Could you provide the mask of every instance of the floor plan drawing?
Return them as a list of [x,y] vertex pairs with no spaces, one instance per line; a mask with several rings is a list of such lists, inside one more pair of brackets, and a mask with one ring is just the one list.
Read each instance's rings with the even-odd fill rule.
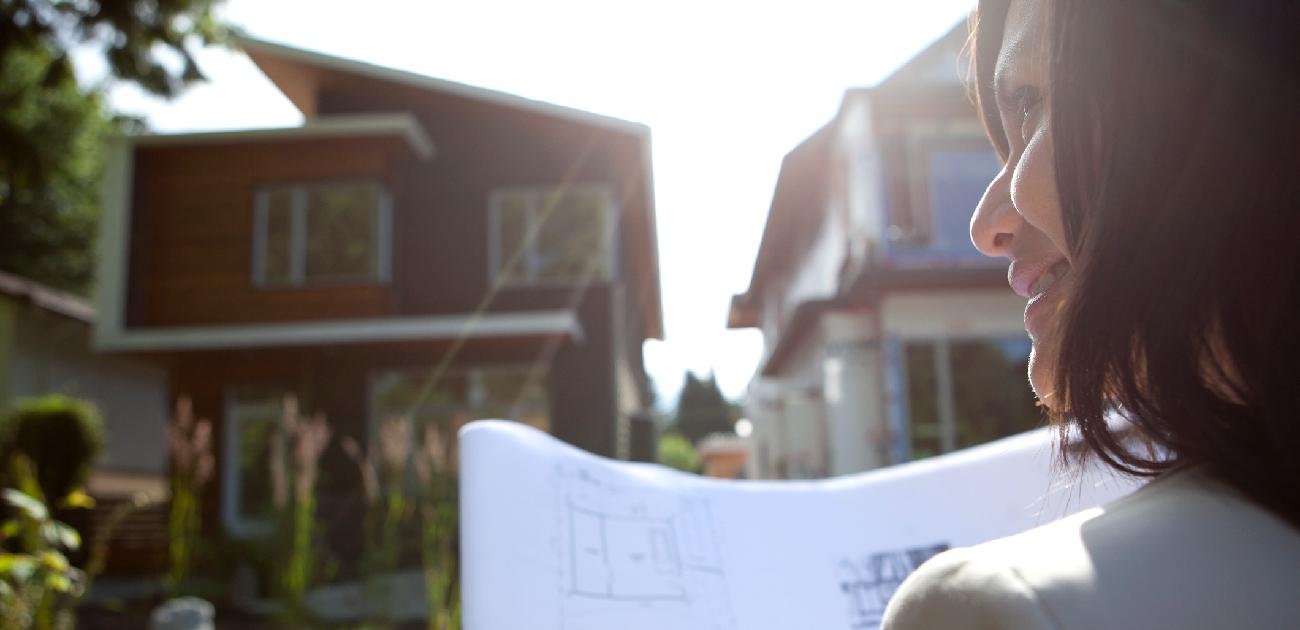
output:
[[565,630],[581,630],[616,627],[633,629],[671,627],[687,630],[734,630],[727,596],[726,577],[708,500],[685,493],[621,486],[581,466],[556,469],[557,500],[562,502],[561,519],[562,540],[559,546]]
[[926,560],[950,547],[946,543],[905,549],[873,553],[860,557],[846,557],[840,561],[838,569],[839,578],[838,585],[846,600],[849,610],[850,627],[846,630],[878,630],[886,605],[904,579]]

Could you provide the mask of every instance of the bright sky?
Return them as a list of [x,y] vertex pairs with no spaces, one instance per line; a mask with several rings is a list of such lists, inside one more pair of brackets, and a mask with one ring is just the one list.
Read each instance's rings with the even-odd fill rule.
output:
[[[636,3],[613,0],[365,0],[227,0],[223,14],[251,36],[643,123],[651,127],[666,339],[645,344],[646,365],[664,401],[674,400],[686,369],[705,374],[714,369],[725,395],[739,399],[760,357],[763,343],[759,332],[725,330],[729,297],[746,289],[782,156],[833,116],[845,89],[873,84],[966,16],[974,0],[806,0],[780,3],[749,0],[664,0]],[[156,132],[293,125],[302,121],[299,113],[241,53],[211,48],[198,57],[210,80],[171,102],[157,101],[126,87],[113,90],[110,101],[118,110],[144,116]],[[78,56],[83,77],[97,73],[93,58]]]

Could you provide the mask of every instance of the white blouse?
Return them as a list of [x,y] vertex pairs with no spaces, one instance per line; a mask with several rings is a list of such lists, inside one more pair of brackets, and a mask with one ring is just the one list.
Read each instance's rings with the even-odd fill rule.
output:
[[883,630],[988,629],[1064,630],[1103,629],[1300,629],[1300,531],[1197,469],[1185,469],[1160,477],[1128,497],[1024,533],[974,547],[945,552],[927,562],[902,584],[887,608],[882,625]]

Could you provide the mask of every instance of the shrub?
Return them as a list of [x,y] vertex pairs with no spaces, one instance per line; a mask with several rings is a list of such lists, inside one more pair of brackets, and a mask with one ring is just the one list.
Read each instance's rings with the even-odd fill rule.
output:
[[38,484],[43,495],[54,504],[83,485],[92,465],[102,452],[104,444],[104,426],[100,415],[94,404],[60,395],[47,395],[23,401],[0,421],[0,463],[6,464],[0,470],[8,471],[8,465],[18,453],[25,456],[35,463]]
[[660,437],[658,462],[668,467],[687,472],[698,473],[700,466],[699,458],[690,441],[677,432],[666,432]]

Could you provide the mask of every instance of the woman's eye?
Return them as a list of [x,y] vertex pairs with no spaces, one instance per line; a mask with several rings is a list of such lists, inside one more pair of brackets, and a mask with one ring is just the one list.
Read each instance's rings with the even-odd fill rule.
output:
[[1037,115],[1042,99],[1039,89],[1026,86],[1017,90],[1016,103],[1021,125],[1021,141],[1027,143],[1032,135],[1037,121]]

